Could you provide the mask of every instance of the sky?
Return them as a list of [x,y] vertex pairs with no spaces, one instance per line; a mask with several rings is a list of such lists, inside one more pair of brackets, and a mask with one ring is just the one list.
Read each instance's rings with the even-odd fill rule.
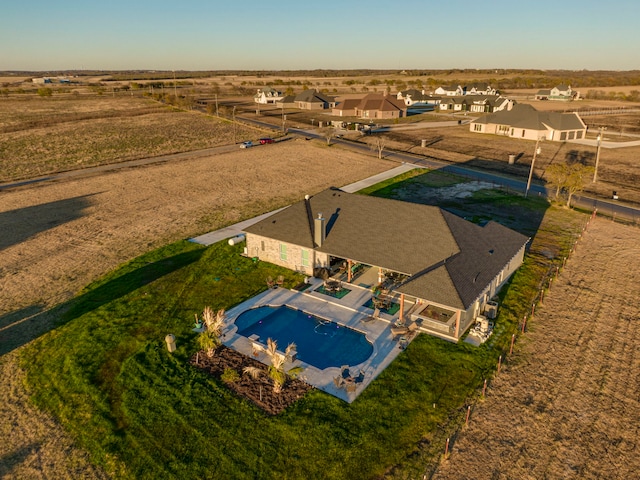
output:
[[300,0],[126,0],[95,1],[91,0],[30,0],[7,2],[0,10],[0,71],[105,70],[207,70],[414,69],[487,68],[597,70],[640,70],[640,0],[581,1],[552,0],[326,0],[319,2]]

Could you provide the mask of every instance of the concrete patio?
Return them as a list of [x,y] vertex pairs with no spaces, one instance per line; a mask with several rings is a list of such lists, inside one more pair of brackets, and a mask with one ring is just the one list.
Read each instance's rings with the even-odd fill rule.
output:
[[[226,325],[223,335],[223,344],[246,355],[253,356],[253,342],[249,339],[237,334],[236,318],[243,312],[249,309],[265,305],[272,306],[281,306],[286,305],[330,320],[342,326],[346,326],[364,334],[373,347],[373,354],[364,362],[357,365],[348,365],[355,376],[359,371],[364,371],[364,380],[357,384],[356,390],[349,392],[344,388],[337,387],[333,379],[341,374],[340,367],[331,367],[321,370],[300,360],[285,365],[287,369],[297,366],[305,367],[301,379],[317,388],[350,403],[403,351],[403,345],[394,339],[390,329],[397,317],[381,313],[378,319],[363,321],[373,315],[373,310],[363,306],[371,297],[371,290],[350,283],[344,286],[352,291],[340,299],[316,291],[323,284],[321,279],[309,278],[310,287],[301,292],[280,288],[270,289],[231,309],[227,313]],[[264,362],[264,354],[260,354],[257,359]],[[408,335],[407,342],[411,341],[412,337]]]

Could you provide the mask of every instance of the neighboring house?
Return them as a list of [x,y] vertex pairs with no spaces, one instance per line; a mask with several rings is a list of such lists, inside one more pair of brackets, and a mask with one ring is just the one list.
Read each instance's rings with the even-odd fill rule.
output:
[[460,96],[465,94],[465,91],[463,87],[459,85],[453,85],[451,86],[442,86],[437,88],[434,92],[436,95],[455,96]]
[[38,78],[34,78],[32,79],[32,83],[39,84],[48,84],[52,83],[52,82],[51,78],[47,77],[42,77]]
[[296,107],[295,96],[291,95],[287,96],[285,96],[275,102],[275,106],[282,108],[294,108]]
[[517,138],[536,140],[543,137],[547,140],[554,141],[562,141],[585,138],[587,127],[577,113],[540,112],[531,106],[524,104],[516,104],[509,110],[504,110],[477,118],[470,123],[470,131],[479,133],[496,134]]
[[499,94],[496,89],[492,87],[487,83],[477,83],[475,84],[467,85],[464,89],[466,95],[497,95]]
[[495,222],[490,222],[483,226],[476,225],[438,207],[349,193],[332,188],[300,201],[246,229],[246,255],[309,275],[319,274],[322,268],[333,270],[345,266],[347,281],[358,285],[351,272],[356,268],[376,268],[379,278],[386,276],[397,279],[390,293],[400,306],[399,318],[419,321],[423,330],[449,340],[458,341],[504,284],[522,263],[528,238]]
[[320,110],[334,108],[336,103],[334,98],[326,96],[316,90],[309,89],[302,92],[295,96],[294,103],[297,108],[305,110]]
[[408,89],[408,90],[398,92],[397,97],[398,100],[403,100],[407,106],[436,105],[440,103],[441,98],[438,96],[433,96],[425,93],[425,90]]
[[355,116],[368,119],[389,119],[406,117],[407,113],[407,107],[403,101],[385,94],[371,93],[361,99],[355,109]]
[[256,94],[254,97],[254,102],[260,104],[274,104],[278,101],[282,100],[283,96],[283,93],[270,87],[263,89],[258,89]]
[[436,89],[434,93],[438,95],[454,96],[473,95],[498,95],[497,90],[486,83],[478,83],[465,86],[458,85],[456,86],[443,86]]
[[333,107],[332,111],[332,115],[341,117],[346,116],[356,116],[356,108],[360,102],[360,98],[348,98],[337,103],[335,107]]
[[572,86],[560,85],[549,89],[542,89],[537,92],[535,96],[535,100],[546,100],[565,101],[569,101],[574,100],[579,98],[579,92],[571,89]]
[[480,95],[479,94],[462,96],[446,97],[440,101],[439,105],[440,111],[465,111],[477,113],[491,113],[505,109],[512,105],[512,101],[505,97],[493,95]]

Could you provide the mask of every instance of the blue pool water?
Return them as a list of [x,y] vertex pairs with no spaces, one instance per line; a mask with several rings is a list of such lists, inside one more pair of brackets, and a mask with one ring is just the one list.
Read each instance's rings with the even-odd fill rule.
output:
[[345,365],[357,365],[369,358],[373,351],[373,346],[366,339],[364,335],[354,330],[286,306],[278,307],[263,306],[248,310],[239,315],[235,322],[238,327],[238,334],[247,337],[257,333],[261,344],[266,345],[267,339],[271,338],[277,342],[279,351],[284,351],[289,343],[295,343],[298,358],[303,361],[320,369]]

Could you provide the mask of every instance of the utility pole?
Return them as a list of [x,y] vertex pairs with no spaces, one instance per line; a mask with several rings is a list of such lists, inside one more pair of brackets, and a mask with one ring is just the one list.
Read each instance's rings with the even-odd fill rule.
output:
[[597,174],[599,162],[601,143],[603,136],[603,131],[606,130],[606,127],[600,127],[598,136],[597,137],[597,147],[595,165],[594,174],[593,178],[592,183],[596,183],[597,181]]
[[540,152],[539,142],[544,140],[546,138],[543,136],[539,136],[536,141],[534,153],[531,165],[527,183],[525,193],[525,199],[528,195],[529,190],[531,184],[535,161],[537,156]]
[[233,127],[234,143],[235,144],[236,142],[236,126],[235,117],[236,107],[234,104],[232,114]]
[[218,104],[218,96],[216,92],[215,97],[216,112],[216,116],[219,117]]
[[175,70],[173,70],[174,82],[174,95],[177,101],[177,84]]

